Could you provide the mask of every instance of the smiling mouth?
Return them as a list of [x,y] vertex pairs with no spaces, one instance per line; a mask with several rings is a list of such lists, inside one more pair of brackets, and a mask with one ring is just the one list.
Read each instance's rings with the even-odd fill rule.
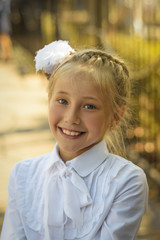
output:
[[84,134],[84,132],[76,131],[65,129],[59,127],[59,128],[61,131],[63,133],[68,136],[74,136],[72,137],[76,136],[80,136],[80,135]]

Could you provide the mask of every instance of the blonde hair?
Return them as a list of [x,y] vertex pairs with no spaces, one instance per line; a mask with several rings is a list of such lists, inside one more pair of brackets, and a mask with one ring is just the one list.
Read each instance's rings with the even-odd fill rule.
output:
[[[61,62],[54,70],[52,74],[49,78],[48,91],[49,99],[51,98],[54,87],[55,82],[59,75],[67,74],[65,72],[72,72],[76,73],[80,72],[84,72],[91,75],[95,82],[99,87],[103,95],[106,96],[109,101],[114,120],[117,122],[116,126],[112,131],[107,132],[106,137],[106,141],[110,152],[123,156],[125,156],[124,131],[127,127],[128,129],[130,113],[129,108],[131,87],[129,75],[129,71],[123,61],[113,56],[108,54],[104,51],[92,49],[87,49],[85,50],[80,50],[70,55]],[[122,113],[122,108],[125,108],[125,114]]]

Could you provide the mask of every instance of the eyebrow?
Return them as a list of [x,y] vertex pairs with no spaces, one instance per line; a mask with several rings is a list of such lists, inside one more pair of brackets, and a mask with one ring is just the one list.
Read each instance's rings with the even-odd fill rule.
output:
[[57,91],[56,94],[60,94],[69,96],[69,93],[64,91]]
[[67,92],[63,91],[59,91],[56,93],[65,94],[69,95]]
[[[98,101],[99,99],[92,96],[84,96],[84,99],[89,100],[91,100]],[[61,94],[69,95],[70,94],[64,91],[59,91],[56,93]]]
[[91,96],[87,96],[83,98],[86,99],[91,100],[98,101],[98,98],[93,97]]

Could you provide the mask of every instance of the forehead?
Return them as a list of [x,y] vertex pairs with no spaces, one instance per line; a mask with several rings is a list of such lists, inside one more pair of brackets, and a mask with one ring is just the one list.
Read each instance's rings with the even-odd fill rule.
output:
[[64,72],[64,73],[59,75],[55,82],[55,85],[53,91],[57,91],[64,90],[72,93],[75,92],[78,94],[79,93],[86,95],[87,93],[89,94],[93,93],[91,94],[101,95],[100,92],[99,88],[97,88],[97,85],[94,78],[89,74],[85,72],[76,72],[72,71],[70,72]]
[[85,66],[83,66],[73,65],[72,67],[66,66],[65,66],[59,71],[55,74],[55,85],[57,85],[56,83],[59,83],[59,85],[62,81],[64,83],[72,84],[72,86],[80,85],[82,82],[88,84],[93,87],[99,88],[95,79],[93,76],[93,69],[90,69]]

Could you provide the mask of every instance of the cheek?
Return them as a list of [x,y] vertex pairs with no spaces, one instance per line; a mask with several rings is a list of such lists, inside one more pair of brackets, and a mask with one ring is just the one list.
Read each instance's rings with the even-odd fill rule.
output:
[[56,106],[54,105],[53,105],[49,108],[48,117],[50,126],[52,126],[58,122],[61,116],[60,112]]
[[86,121],[88,128],[93,130],[94,132],[103,130],[103,132],[106,125],[105,117],[103,113],[99,113],[101,114],[96,114],[89,116],[86,120]]

